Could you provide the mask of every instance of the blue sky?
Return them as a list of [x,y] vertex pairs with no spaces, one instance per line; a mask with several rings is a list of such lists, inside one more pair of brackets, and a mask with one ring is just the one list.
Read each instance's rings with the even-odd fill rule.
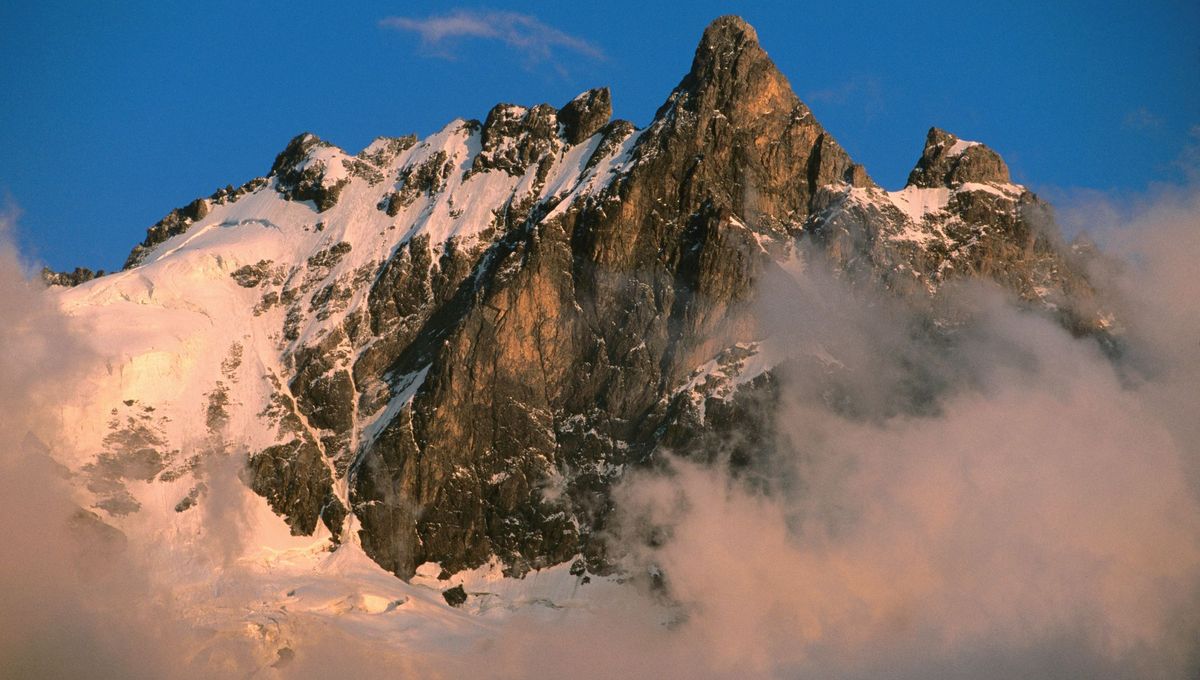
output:
[[100,3],[81,1],[0,4],[0,196],[20,209],[17,238],[27,256],[55,267],[117,268],[148,227],[171,209],[223,186],[264,174],[288,140],[305,129],[355,152],[377,135],[429,134],[456,117],[482,119],[495,102],[562,104],[587,87],[610,85],[617,115],[644,126],[686,70],[703,27],[719,14],[738,13],[757,27],[762,44],[830,133],[885,187],[898,188],[918,156],[927,127],[935,125],[994,147],[1007,159],[1016,179],[1048,194],[1084,188],[1119,194],[1187,180],[1184,161],[1200,144],[1200,2],[1028,2],[994,3],[929,2],[917,4],[690,2],[686,7],[622,0],[599,3],[538,2],[494,4],[317,2]]

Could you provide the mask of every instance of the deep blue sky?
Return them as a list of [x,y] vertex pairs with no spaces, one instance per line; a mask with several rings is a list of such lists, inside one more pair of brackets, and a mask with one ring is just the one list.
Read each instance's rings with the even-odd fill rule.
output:
[[[61,269],[78,265],[116,269],[147,227],[171,209],[218,188],[265,174],[277,153],[295,133],[308,129],[354,153],[377,135],[429,134],[456,117],[482,118],[496,101],[561,104],[588,87],[609,85],[617,115],[644,126],[687,69],[703,26],[722,13],[739,13],[756,26],[763,45],[828,130],[886,187],[899,187],[919,154],[925,132],[931,124],[991,145],[1005,156],[1017,180],[1039,189],[1091,188],[1107,192],[1139,192],[1156,183],[1184,181],[1180,158],[1200,142],[1200,4],[1193,0],[1151,3],[1101,2],[922,3],[919,10],[890,2],[874,8],[858,3],[725,3],[694,1],[681,8],[646,2],[544,2],[455,5],[431,2],[211,2],[79,2],[0,3],[0,192],[21,210],[17,237],[27,255]],[[497,34],[437,38],[429,24],[380,24],[388,16],[422,20],[464,9],[453,26],[460,32]],[[524,14],[536,23],[496,12]]]

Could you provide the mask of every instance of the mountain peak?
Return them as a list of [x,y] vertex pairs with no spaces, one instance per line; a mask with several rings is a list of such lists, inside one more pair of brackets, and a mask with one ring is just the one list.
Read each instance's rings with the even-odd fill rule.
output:
[[712,22],[702,34],[690,69],[657,112],[647,135],[638,142],[643,157],[664,157],[662,171],[676,172],[666,166],[673,163],[687,168],[687,188],[683,193],[695,208],[712,199],[716,187],[728,196],[728,207],[744,222],[760,226],[771,224],[782,230],[802,221],[809,212],[810,200],[821,186],[844,183],[869,187],[871,180],[821,126],[759,43],[756,31],[738,16],[723,16]]
[[[672,100],[681,96],[693,100],[691,107],[710,111],[715,110],[727,116],[747,115],[753,118],[761,114],[790,112],[799,102],[789,83],[760,45],[755,29],[738,16],[727,15],[714,20],[705,30],[696,49],[690,70],[677,88]],[[672,105],[670,100],[659,113],[663,113]]]
[[747,22],[738,15],[724,15],[713,20],[704,31],[700,47],[707,45],[712,46],[748,43],[758,44],[758,38],[756,30]]
[[[457,120],[426,138],[381,138],[354,157],[308,132],[291,139],[266,176],[177,208],[149,230],[127,264],[141,271],[87,282],[60,294],[111,359],[92,404],[96,423],[128,422],[128,428],[96,435],[82,450],[102,452],[78,477],[117,521],[137,505],[122,470],[144,462],[142,422],[161,417],[152,461],[177,504],[147,503],[144,512],[176,516],[201,502],[203,469],[179,453],[188,441],[223,442],[236,431],[251,486],[297,535],[312,535],[321,521],[333,540],[358,545],[379,565],[406,579],[430,561],[453,573],[499,559],[512,574],[584,557],[585,568],[609,570],[603,539],[617,475],[652,461],[655,451],[743,440],[731,455],[746,457],[773,430],[774,362],[786,359],[764,345],[774,324],[758,320],[761,284],[824,257],[838,275],[912,300],[920,308],[954,277],[987,277],[1055,313],[1088,283],[1028,209],[1039,204],[1020,187],[958,186],[962,191],[880,191],[795,95],[744,20],[722,16],[703,33],[691,69],[648,128],[609,122],[612,95],[604,88],[587,91],[561,106],[498,104],[482,122]],[[910,182],[921,187],[1008,180],[1007,169],[994,151],[934,128]],[[1101,328],[1086,309],[1069,319],[1075,329]],[[50,278],[72,284],[91,275],[82,271]]]
[[277,174],[302,162],[314,148],[327,144],[316,135],[306,131],[297,135],[290,140],[284,149],[277,156],[270,170],[271,175]]
[[928,132],[922,155],[908,177],[907,185],[921,187],[947,187],[967,182],[992,183],[1010,183],[1009,170],[1000,155],[988,147],[978,142],[963,140],[939,128],[933,127]]

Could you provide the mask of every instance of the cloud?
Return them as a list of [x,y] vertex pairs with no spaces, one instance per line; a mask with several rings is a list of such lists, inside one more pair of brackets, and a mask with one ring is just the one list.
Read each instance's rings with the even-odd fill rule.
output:
[[814,256],[802,276],[768,280],[761,316],[792,347],[824,346],[842,363],[840,368],[798,356],[779,369],[778,440],[742,471],[702,463],[705,452],[677,451],[664,470],[633,472],[617,491],[613,539],[632,581],[652,570],[662,572],[671,606],[651,598],[599,605],[600,611],[549,625],[508,625],[488,647],[490,667],[498,678],[569,671],[576,677],[673,675],[702,678],[1194,677],[1200,661],[1200,402],[1200,292],[1192,263],[1200,247],[1200,191],[1181,191],[1120,211],[1123,238],[1104,239],[1123,265],[1095,274],[1126,327],[1123,358],[1113,360],[1091,339],[1074,337],[1051,320],[1018,307],[1004,292],[977,282],[946,292],[961,324],[950,337],[934,343],[918,313],[888,295],[850,289]]
[[1187,180],[1193,184],[1200,184],[1200,124],[1190,126],[1188,133],[1188,137],[1175,164],[1183,173]]
[[164,641],[170,618],[158,625],[148,623],[140,604],[151,598],[125,559],[123,535],[74,503],[62,468],[49,455],[60,442],[62,425],[59,407],[64,390],[76,389],[94,358],[66,317],[60,314],[40,283],[26,276],[28,269],[10,243],[14,209],[0,213],[0,338],[0,494],[0,599],[0,668],[13,677],[156,677],[167,671],[166,659],[149,650],[175,648]]
[[[15,209],[0,210],[0,399],[0,559],[0,672],[1,677],[182,678],[224,676],[233,668],[253,668],[254,661],[244,640],[203,629],[181,616],[172,578],[180,572],[164,568],[151,550],[107,523],[70,479],[71,472],[56,460],[76,457],[68,448],[74,423],[64,419],[71,392],[88,389],[90,376],[103,366],[80,327],[60,309],[10,243]],[[219,519],[216,507],[205,517],[212,527],[231,530],[200,544],[219,561],[235,528]],[[224,500],[232,495],[222,487],[236,482],[236,476],[212,474],[209,480],[210,495]]]
[[1145,107],[1141,106],[1126,113],[1122,122],[1123,126],[1127,129],[1142,132],[1157,130],[1162,128],[1164,123],[1161,117],[1155,114]]
[[[642,559],[663,568],[670,589],[689,615],[678,631],[702,657],[707,677],[1114,677],[1186,677],[1196,672],[1200,565],[1200,363],[1200,293],[1191,262],[1200,248],[1200,191],[1162,195],[1125,220],[1109,251],[1125,262],[1102,283],[1128,330],[1122,339],[1125,355],[1116,365],[1090,340],[1073,337],[1052,321],[1016,308],[1001,292],[974,283],[948,293],[967,321],[948,343],[931,343],[907,308],[883,297],[848,291],[837,279],[812,266],[800,281],[782,280],[769,287],[762,314],[797,346],[820,342],[846,366],[840,375],[798,359],[781,369],[780,441],[759,463],[777,480],[769,495],[720,469],[677,460],[671,473],[632,479],[618,503],[631,525],[658,524],[669,540],[643,552]],[[932,405],[905,408],[914,387],[932,396]],[[829,394],[839,394],[838,408],[830,409]]]
[[837,86],[811,91],[804,96],[806,101],[840,107],[853,105],[862,110],[865,119],[870,120],[882,113],[886,105],[882,84],[876,76],[859,74]]
[[[1096,237],[1122,265],[1093,273],[1127,329],[1118,361],[983,284],[965,285],[946,294],[963,323],[949,339],[933,343],[919,314],[890,296],[849,287],[813,255],[801,276],[766,277],[760,316],[764,326],[796,348],[823,346],[842,366],[796,357],[779,369],[778,436],[742,471],[701,463],[705,452],[679,451],[662,470],[632,473],[617,491],[612,544],[623,555],[629,587],[580,611],[527,607],[503,619],[448,619],[446,645],[386,644],[365,628],[345,628],[296,612],[282,618],[294,661],[276,675],[243,638],[183,623],[170,586],[174,572],[147,567],[132,545],[122,550],[99,524],[70,522],[77,508],[53,467],[35,464],[40,449],[59,441],[58,399],[95,361],[76,331],[24,273],[12,248],[0,247],[0,436],[0,595],[0,667],[34,677],[178,677],[203,671],[260,676],[453,677],[803,677],[844,678],[1195,677],[1200,656],[1200,406],[1200,279],[1194,276],[1194,256],[1200,249],[1200,191],[1177,189],[1133,205],[1123,202],[1098,213],[1110,220]],[[202,540],[217,590],[240,611],[253,591],[229,556]],[[207,475],[213,512],[227,506],[236,482],[236,467],[217,459]],[[239,537],[237,523],[206,515],[203,526],[219,542]],[[651,571],[664,574],[665,590],[645,577]],[[411,612],[413,617],[441,615],[441,609]],[[395,618],[390,625],[416,625],[417,619]],[[647,527],[660,540],[646,545]]]
[[387,17],[379,22],[384,27],[418,34],[423,45],[439,57],[451,59],[455,57],[453,46],[456,40],[469,39],[499,41],[531,63],[557,62],[562,52],[570,52],[595,60],[605,60],[605,54],[601,49],[588,41],[548,25],[531,15],[507,11],[457,9],[445,14],[423,18],[401,17]]

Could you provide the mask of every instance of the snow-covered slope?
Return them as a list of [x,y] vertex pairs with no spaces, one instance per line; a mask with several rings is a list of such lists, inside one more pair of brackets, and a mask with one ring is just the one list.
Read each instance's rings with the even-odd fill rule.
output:
[[[409,584],[380,568],[362,553],[353,513],[331,531],[327,523],[287,524],[287,507],[262,497],[221,469],[244,466],[247,457],[299,439],[316,444],[336,501],[349,508],[348,475],[354,456],[409,405],[427,370],[388,378],[374,387],[384,394],[365,409],[353,408],[348,430],[335,433],[314,423],[294,393],[298,354],[317,345],[335,361],[326,373],[346,372],[375,345],[374,338],[344,339],[331,349],[320,344],[363,312],[381,270],[401,249],[422,254],[426,277],[436,276],[457,253],[476,260],[534,206],[545,212],[591,195],[607,184],[626,160],[636,135],[628,124],[569,145],[562,125],[539,140],[533,161],[520,158],[528,109],[502,104],[488,117],[515,126],[519,131],[487,142],[480,122],[457,120],[427,139],[381,138],[355,156],[306,134],[292,141],[268,177],[203,200],[175,213],[132,254],[127,269],[71,288],[51,288],[62,309],[75,319],[102,363],[62,401],[68,440],[54,450],[77,480],[78,503],[151,550],[181,607],[200,625],[216,631],[207,644],[216,650],[228,636],[248,641],[263,670],[289,660],[291,638],[314,626],[407,649],[470,644],[495,619],[534,603],[548,611],[578,605],[582,581],[592,590],[614,586],[563,564],[527,579],[506,579],[497,561],[451,576],[434,563],[422,566]],[[228,520],[236,535],[213,538],[230,546],[225,567],[212,572],[214,544],[207,537]],[[459,609],[450,608],[442,592],[462,585],[469,600]],[[224,579],[237,587],[213,600]],[[346,438],[335,451],[329,435]]]
[[[426,140],[379,138],[355,157],[306,133],[288,147],[299,154],[292,167],[310,192],[326,192],[324,211],[312,200],[289,199],[281,169],[234,198],[211,197],[184,232],[134,252],[137,266],[67,289],[55,289],[64,310],[77,319],[107,364],[70,406],[92,417],[75,417],[78,459],[69,461],[77,470],[94,463],[93,452],[106,449],[116,459],[130,453],[119,439],[136,434],[170,448],[160,463],[178,478],[155,493],[188,497],[197,451],[216,440],[244,451],[262,450],[286,438],[263,413],[278,407],[277,396],[292,374],[291,357],[300,348],[313,345],[366,304],[365,299],[380,268],[403,245],[415,242],[428,251],[430,267],[449,249],[477,252],[502,233],[497,228],[505,213],[521,205],[566,202],[596,189],[627,154],[627,140],[595,153],[604,136],[597,134],[576,145],[550,138],[542,166],[524,167],[520,173],[478,167],[482,156],[480,124],[458,120]],[[350,448],[382,428],[381,418],[410,399],[420,375],[389,403],[353,423]],[[350,366],[365,347],[347,349],[338,366]],[[519,121],[529,111],[504,105],[496,109]],[[322,435],[293,407],[288,407],[317,439]],[[489,158],[504,157],[506,148],[491,149]],[[344,482],[338,490],[341,501],[347,503]],[[326,197],[336,187],[336,201]]]

